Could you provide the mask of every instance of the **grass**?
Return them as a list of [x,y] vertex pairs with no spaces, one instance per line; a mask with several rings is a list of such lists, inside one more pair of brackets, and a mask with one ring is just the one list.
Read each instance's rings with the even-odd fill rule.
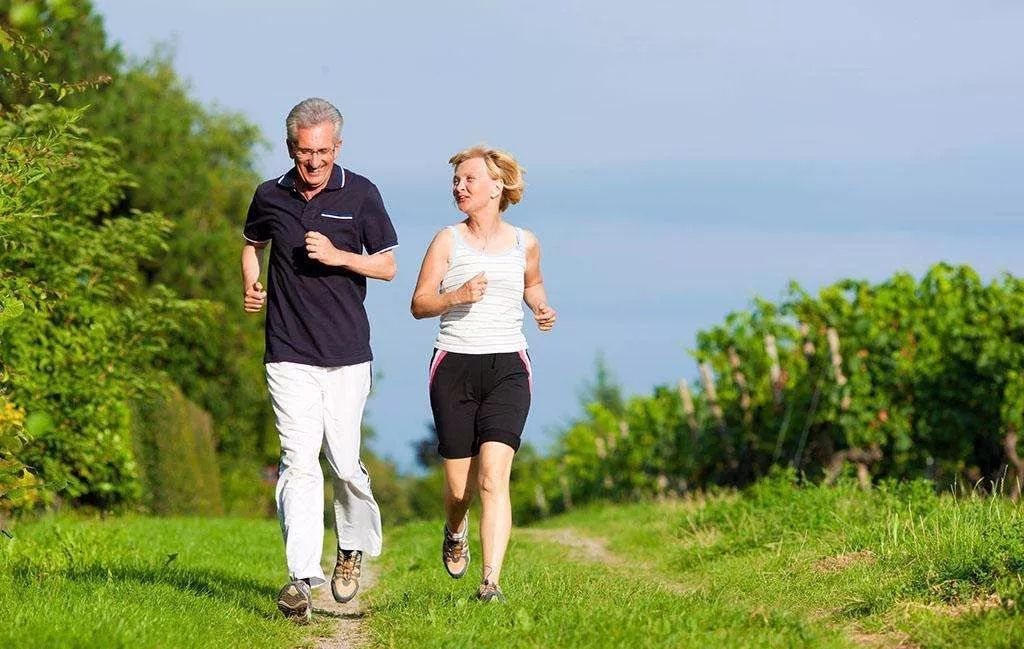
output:
[[[370,629],[376,643],[386,647],[671,647],[845,647],[837,631],[810,623],[785,611],[766,614],[776,632],[765,635],[765,619],[707,592],[683,598],[646,579],[623,577],[622,571],[601,565],[569,561],[563,548],[520,532],[513,536],[502,585],[511,602],[505,605],[483,605],[470,600],[477,583],[475,567],[464,580],[453,581],[443,572],[439,558],[439,524],[414,524],[392,531],[379,585],[370,594]],[[479,561],[479,547],[474,545],[475,561]]]
[[[852,487],[798,487],[785,477],[764,481],[743,492],[625,505],[594,505],[514,532],[502,581],[510,603],[484,606],[470,599],[476,588],[480,553],[474,542],[474,564],[464,580],[450,580],[439,564],[440,521],[387,529],[385,555],[378,560],[379,584],[367,594],[371,645],[382,647],[800,647],[1021,647],[1024,640],[1020,601],[1024,598],[1024,507],[1003,499],[936,497],[925,483],[885,485],[866,493]],[[0,645],[6,646],[81,647],[307,647],[329,632],[331,619],[300,628],[278,617],[273,600],[284,576],[280,535],[275,522],[231,519],[76,518],[54,517],[14,528],[15,539],[0,538]]]
[[[865,494],[851,485],[836,488],[814,487],[797,488],[784,478],[762,482],[741,495],[663,503],[594,507],[546,522],[546,527],[568,527],[605,540],[613,554],[637,558],[645,565],[637,571],[696,588],[698,594],[752,613],[781,611],[816,628],[839,629],[850,645],[935,647],[1024,647],[1024,629],[1020,604],[1024,595],[1024,508],[1003,499],[937,497],[925,483],[886,485]],[[770,618],[765,632],[777,633]]]
[[299,628],[279,617],[274,601],[284,576],[282,543],[277,522],[239,519],[135,518],[86,519],[54,517],[13,529],[14,539],[0,538],[0,645],[8,647],[282,647],[300,645],[316,628]]

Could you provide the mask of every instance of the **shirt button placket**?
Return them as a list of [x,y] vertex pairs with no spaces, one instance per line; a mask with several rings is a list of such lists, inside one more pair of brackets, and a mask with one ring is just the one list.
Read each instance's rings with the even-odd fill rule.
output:
[[301,217],[301,221],[306,232],[315,231],[316,229],[316,218],[315,218],[317,210],[312,201],[310,201],[304,206]]

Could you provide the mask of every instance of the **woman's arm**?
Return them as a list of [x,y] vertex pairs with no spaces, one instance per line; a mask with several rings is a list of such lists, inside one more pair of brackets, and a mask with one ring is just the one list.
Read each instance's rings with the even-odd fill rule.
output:
[[472,278],[457,290],[446,293],[439,293],[439,287],[447,269],[453,242],[450,234],[443,230],[434,237],[425,254],[411,302],[411,312],[416,319],[435,317],[460,304],[477,302],[483,297],[487,283],[486,277],[481,273]]
[[526,241],[526,266],[524,276],[524,290],[523,299],[534,314],[538,327],[542,331],[548,331],[554,326],[557,316],[557,312],[547,305],[547,297],[540,267],[540,243],[533,233],[524,230]]

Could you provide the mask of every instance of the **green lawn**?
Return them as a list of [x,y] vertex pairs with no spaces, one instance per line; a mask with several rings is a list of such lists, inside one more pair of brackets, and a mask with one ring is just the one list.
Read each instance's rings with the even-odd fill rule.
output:
[[[502,581],[509,603],[485,605],[473,601],[480,555],[476,544],[470,574],[459,582],[446,576],[439,562],[439,522],[417,523],[387,530],[385,553],[376,563],[379,584],[368,593],[370,637],[374,646],[391,647],[865,647],[1024,647],[1024,620],[1019,603],[1024,595],[1024,509],[1003,499],[937,497],[923,484],[883,487],[864,493],[851,486],[799,488],[780,478],[742,492],[656,503],[592,506],[514,532]],[[284,577],[281,538],[275,521],[126,518],[90,519],[63,516],[13,527],[14,539],[0,539],[0,645],[34,647],[309,647],[330,629],[328,620],[300,628],[278,617],[273,599]]]
[[[1024,514],[1020,506],[998,499],[958,499],[934,496],[924,483],[877,489],[867,495],[852,487],[798,489],[783,479],[765,482],[742,494],[658,503],[590,507],[546,521],[538,530],[516,530],[502,581],[510,603],[501,607],[477,605],[466,600],[475,586],[476,572],[459,583],[449,579],[439,566],[437,524],[408,526],[392,532],[380,587],[372,593],[373,613],[369,624],[382,646],[597,647],[855,647],[862,646],[969,647],[1024,647],[1024,624],[1018,603],[1024,593]],[[568,550],[562,543],[570,537],[600,540],[607,552]]]
[[291,647],[302,643],[316,628],[299,628],[279,617],[274,601],[284,578],[282,541],[276,521],[221,519],[160,519],[135,517],[94,520],[59,517],[13,528],[14,539],[0,537],[0,647],[209,647],[226,648]]
[[1024,508],[1002,499],[936,497],[924,483],[877,489],[867,495],[852,487],[798,489],[780,480],[763,482],[740,497],[713,498],[709,501],[594,508],[547,522],[546,526],[572,527],[582,533],[605,539],[614,554],[640,558],[645,572],[699,588],[699,594],[766,618],[765,631],[776,634],[773,615],[797,618],[816,628],[842,629],[853,646],[869,642],[891,647],[903,640],[920,647],[1024,647],[1024,623],[1020,605],[1024,591]]

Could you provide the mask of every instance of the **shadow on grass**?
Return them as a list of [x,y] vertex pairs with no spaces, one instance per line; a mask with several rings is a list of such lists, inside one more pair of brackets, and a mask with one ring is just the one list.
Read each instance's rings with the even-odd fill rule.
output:
[[334,619],[350,621],[363,619],[367,615],[363,612],[340,613],[316,607],[312,610],[316,615]]
[[131,582],[143,585],[168,585],[186,594],[217,600],[221,603],[245,610],[254,615],[266,619],[280,619],[275,607],[268,605],[276,600],[277,589],[260,582],[216,570],[163,565],[146,567],[139,566],[109,565],[95,563],[50,571],[28,563],[20,563],[10,567],[9,573],[18,585],[28,587],[39,584],[42,579],[61,578],[78,584],[101,586],[112,581]]

